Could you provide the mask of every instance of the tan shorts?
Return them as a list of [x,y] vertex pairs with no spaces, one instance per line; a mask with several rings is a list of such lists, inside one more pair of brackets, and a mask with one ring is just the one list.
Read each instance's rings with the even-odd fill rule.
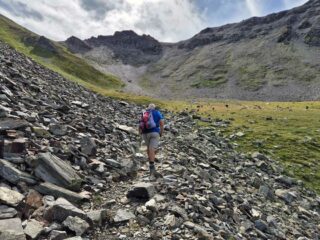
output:
[[152,132],[150,133],[142,134],[143,140],[144,140],[147,147],[151,148],[156,150],[158,148],[159,144],[160,134],[157,132]]

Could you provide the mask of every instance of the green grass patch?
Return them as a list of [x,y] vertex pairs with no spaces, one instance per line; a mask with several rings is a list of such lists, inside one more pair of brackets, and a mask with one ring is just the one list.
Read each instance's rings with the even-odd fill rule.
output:
[[170,105],[169,108],[176,111],[183,109],[196,110],[203,116],[228,120],[232,119],[230,127],[219,130],[226,136],[228,136],[239,131],[246,133],[245,135],[234,140],[238,145],[238,151],[245,153],[258,151],[266,154],[279,162],[285,169],[286,173],[303,181],[306,186],[315,190],[320,194],[320,102],[281,103],[277,102],[268,103],[264,102],[221,101],[219,102],[202,102],[190,104],[181,102]]
[[62,75],[67,78],[77,82],[87,82],[98,86],[102,88],[121,88],[123,84],[120,79],[114,76],[102,73],[90,65],[82,59],[69,52],[65,47],[60,44],[55,42],[51,42],[55,48],[56,52],[51,52],[35,45],[39,36],[18,25],[4,16],[0,15],[0,40],[5,42],[18,51],[30,57],[37,62]]

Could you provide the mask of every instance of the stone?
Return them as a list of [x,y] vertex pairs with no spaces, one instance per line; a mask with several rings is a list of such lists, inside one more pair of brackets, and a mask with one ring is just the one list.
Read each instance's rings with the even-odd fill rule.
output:
[[291,192],[288,190],[281,189],[277,189],[275,192],[275,195],[286,202],[287,204],[291,204],[295,199],[296,198],[295,194]]
[[67,233],[64,231],[55,230],[51,231],[49,236],[49,240],[62,240],[67,239]]
[[0,187],[0,202],[14,207],[18,205],[24,198],[24,196],[18,192],[13,190],[11,190],[5,187]]
[[57,198],[61,197],[66,199],[71,202],[76,203],[78,203],[84,200],[88,200],[89,198],[80,194],[58,186],[54,184],[47,182],[43,183],[42,183],[35,187],[36,190],[41,193],[45,195],[51,195]]
[[41,223],[33,219],[32,219],[28,221],[26,226],[24,230],[25,233],[29,238],[33,239],[37,239],[41,234],[43,230],[43,223]]
[[14,218],[10,219],[0,220],[0,239],[3,240],[26,240],[26,237],[22,227],[22,224],[20,218]]
[[29,126],[29,124],[28,122],[24,120],[13,119],[7,118],[9,119],[1,119],[0,122],[0,132],[3,132],[7,130],[14,130],[23,129]]
[[97,210],[91,211],[87,213],[86,213],[90,224],[96,226],[102,226],[102,225],[105,221],[107,218],[107,210],[103,209],[101,210]]
[[4,219],[13,218],[17,215],[17,211],[13,208],[9,207],[5,205],[0,205],[0,219]]
[[150,199],[149,201],[145,203],[146,208],[152,211],[157,211],[157,204],[155,200],[156,199]]
[[117,161],[112,159],[106,159],[104,162],[107,164],[105,165],[115,168],[119,168],[120,169],[121,168],[121,164]]
[[149,199],[153,197],[156,193],[155,187],[150,183],[140,182],[136,184],[135,184],[132,189],[128,191],[127,196],[129,198],[147,199]]
[[51,136],[49,132],[49,131],[42,127],[34,127],[36,126],[32,127],[32,131],[35,133],[36,137],[43,138],[49,138]]
[[49,221],[49,222],[56,221],[60,223],[64,221],[68,216],[73,216],[73,217],[77,216],[81,218],[82,219],[87,219],[86,215],[83,211],[76,207],[65,199],[63,198],[59,198],[45,211],[44,215],[45,219]]
[[33,185],[37,183],[37,180],[31,175],[27,173],[21,171],[16,168],[15,167],[14,165],[7,161],[2,159],[0,159],[0,176],[9,182],[13,184],[17,184],[20,182],[25,182],[29,184]]
[[59,124],[53,124],[49,126],[49,129],[50,133],[51,133],[56,136],[63,136],[67,134],[67,126]]
[[83,137],[80,141],[81,148],[81,152],[89,156],[92,156],[96,154],[97,152],[97,147],[95,142],[94,139],[93,139],[89,137]]
[[182,219],[186,221],[187,219],[188,221],[188,216],[185,210],[182,208],[176,205],[172,206],[170,206],[169,209],[169,211],[173,213],[178,217],[184,218]]
[[65,240],[82,240],[84,239],[79,236],[75,236],[77,237],[73,237],[64,239]]
[[25,200],[26,205],[32,208],[36,209],[40,208],[43,204],[42,197],[43,196],[36,191],[32,189],[28,192],[28,193]]
[[116,213],[116,214],[114,218],[114,222],[116,223],[125,222],[135,218],[135,216],[132,212],[127,210],[119,209]]
[[[17,139],[11,140],[5,139],[1,141],[0,142],[0,157],[13,163],[24,163],[23,155],[26,153],[26,145],[27,140],[24,138],[19,138]],[[7,133],[8,135],[8,130]]]
[[84,220],[76,216],[74,217],[70,216],[66,218],[66,219],[63,223],[63,225],[72,231],[76,233],[77,236],[81,236],[82,235],[86,232],[89,227],[89,224]]
[[71,166],[70,164],[62,160],[56,156],[49,153],[41,153],[37,155],[37,160],[32,164],[35,164],[35,173],[38,177],[47,182],[72,190],[76,191],[80,190],[80,185],[81,187],[82,180]]
[[265,221],[258,219],[260,220],[256,220],[254,223],[255,227],[260,230],[260,231],[265,232],[268,230],[268,225]]
[[116,127],[118,129],[122,131],[126,132],[130,134],[136,135],[140,135],[139,134],[136,128],[130,127],[125,125],[121,125],[117,124]]

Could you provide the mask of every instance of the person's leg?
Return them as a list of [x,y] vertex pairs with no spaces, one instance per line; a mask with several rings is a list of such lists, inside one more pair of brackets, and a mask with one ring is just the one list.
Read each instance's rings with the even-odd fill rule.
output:
[[158,148],[159,141],[159,137],[158,133],[151,133],[149,134],[150,138],[149,145],[148,155],[149,159],[149,163],[150,173],[154,173],[155,171],[155,164],[154,166],[156,152]]

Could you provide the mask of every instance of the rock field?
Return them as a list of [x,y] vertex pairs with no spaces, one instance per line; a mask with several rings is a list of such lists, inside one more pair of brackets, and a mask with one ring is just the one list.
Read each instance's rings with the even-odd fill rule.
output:
[[233,149],[233,144],[221,135],[219,129],[228,125],[228,122],[206,119],[209,127],[199,127],[196,123],[199,117],[188,112],[174,113],[163,111],[166,119],[165,135],[161,140],[161,146],[156,165],[163,177],[151,182],[149,178],[146,157],[136,128],[141,106],[97,95],[45,68],[0,42],[0,240],[48,239],[52,240],[69,239],[240,239],[320,239],[320,197],[310,190],[304,188],[302,183],[284,175],[283,170],[278,164],[260,153],[240,154]]

